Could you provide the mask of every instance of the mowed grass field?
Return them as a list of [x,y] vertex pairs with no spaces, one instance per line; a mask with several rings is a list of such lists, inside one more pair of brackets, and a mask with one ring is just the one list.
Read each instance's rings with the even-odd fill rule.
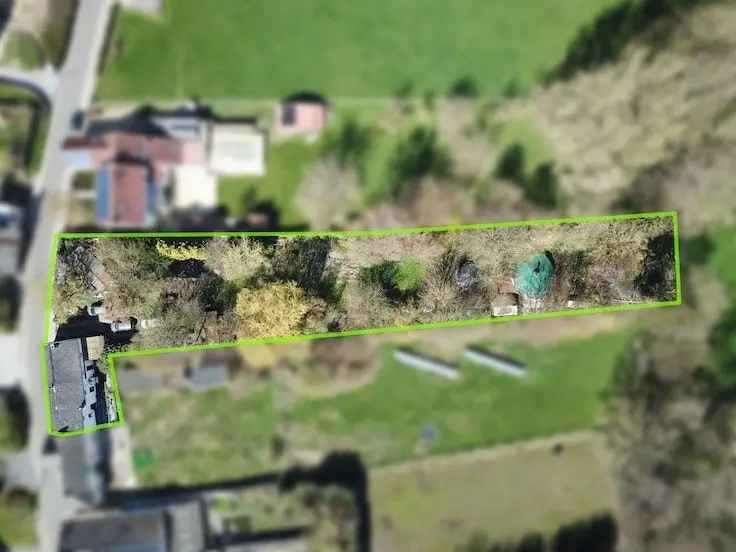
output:
[[123,10],[119,17],[98,91],[99,99],[181,98],[190,96],[272,98],[308,89],[332,96],[375,97],[390,96],[407,83],[412,84],[416,94],[432,91],[442,94],[458,79],[470,74],[478,81],[482,93],[496,95],[513,79],[523,87],[537,80],[542,72],[557,64],[579,28],[617,0],[519,0],[515,2],[493,2],[486,0],[429,1],[425,0],[356,0],[348,2],[332,0],[219,0],[211,4],[196,0],[167,0],[162,18],[150,18]]
[[[153,459],[138,471],[142,485],[203,482],[249,475],[291,464],[296,453],[318,457],[331,449],[357,450],[369,466],[381,466],[437,454],[456,452],[597,427],[602,420],[603,406],[601,394],[608,385],[614,365],[632,337],[629,329],[585,339],[538,348],[517,346],[507,350],[528,364],[532,373],[525,381],[499,375],[488,369],[465,364],[460,366],[464,377],[457,381],[449,381],[394,364],[388,348],[383,353],[382,365],[373,382],[353,391],[326,398],[312,399],[295,397],[272,380],[239,399],[224,390],[200,394],[169,393],[123,398],[136,449]],[[275,437],[285,440],[288,454],[274,458],[272,451]],[[435,435],[431,443],[421,438],[428,430]]]
[[[615,492],[604,435],[575,434],[568,439],[551,439],[420,461],[371,471],[369,479],[373,526],[373,537],[376,549],[388,552],[419,550],[426,552],[443,552],[455,550],[476,534],[484,534],[496,542],[515,541],[530,532],[552,534],[562,525],[577,522],[596,514],[615,511]],[[553,449],[555,443],[562,444],[562,450],[554,454]]]

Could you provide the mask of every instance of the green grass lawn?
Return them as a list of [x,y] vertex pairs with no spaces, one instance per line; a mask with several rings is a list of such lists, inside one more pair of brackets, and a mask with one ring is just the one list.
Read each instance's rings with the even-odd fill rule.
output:
[[525,165],[527,174],[531,175],[537,166],[542,163],[553,160],[554,156],[551,147],[535,127],[531,120],[523,119],[517,119],[499,125],[499,129],[492,133],[491,141],[498,146],[501,151],[513,144],[518,143],[523,147],[524,153]]
[[297,139],[273,145],[269,148],[266,175],[262,177],[241,177],[221,179],[218,189],[218,203],[226,207],[231,215],[241,216],[247,213],[257,202],[271,202],[281,215],[280,226],[304,225],[305,219],[295,202],[296,192],[309,167],[316,160],[318,146]]
[[[149,485],[170,482],[192,483],[246,475],[277,467],[278,463],[270,455],[273,436],[283,435],[290,449],[321,452],[336,449],[358,450],[370,466],[395,463],[429,454],[439,454],[495,445],[599,426],[602,413],[602,393],[609,381],[614,363],[629,341],[632,332],[628,330],[543,348],[517,347],[508,350],[531,367],[532,373],[527,382],[502,376],[484,368],[462,365],[463,380],[449,381],[395,365],[387,348],[383,364],[374,382],[352,392],[321,399],[302,399],[291,396],[273,382],[241,399],[231,398],[226,390],[209,393],[125,398],[126,412],[137,448],[152,451],[153,462],[139,470],[141,482]],[[436,439],[429,449],[421,451],[420,434],[430,425],[436,432]]]
[[[561,525],[582,520],[592,515],[613,510],[615,503],[615,489],[605,461],[607,453],[603,435],[581,441],[567,444],[559,455],[552,454],[551,445],[538,448],[513,450],[500,452],[496,449],[480,455],[472,453],[414,463],[372,471],[369,478],[374,542],[391,542],[393,550],[420,550],[424,552],[446,552],[466,543],[474,534],[484,534],[494,541],[517,540],[529,532],[554,533]],[[453,520],[453,531],[446,530],[448,520]]]
[[713,250],[710,257],[710,263],[716,273],[727,286],[732,296],[736,299],[736,227],[725,227],[712,232]]
[[127,12],[121,12],[97,95],[104,99],[126,99],[188,97],[278,97],[305,89],[315,90],[331,96],[387,97],[409,81],[418,95],[428,90],[443,94],[459,77],[474,75],[482,93],[496,95],[514,78],[522,87],[537,80],[541,72],[558,63],[577,30],[617,0],[573,0],[498,2],[483,0],[460,0],[430,3],[422,0],[359,0],[345,3],[332,0],[218,0],[216,8],[203,9],[201,0],[169,0],[161,20]]

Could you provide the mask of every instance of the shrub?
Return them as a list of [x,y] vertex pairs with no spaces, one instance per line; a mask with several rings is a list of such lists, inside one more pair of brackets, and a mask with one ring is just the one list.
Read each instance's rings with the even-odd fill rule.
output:
[[306,216],[312,229],[326,229],[336,225],[343,225],[352,213],[360,206],[361,194],[358,176],[354,170],[342,168],[339,164],[329,159],[317,163],[310,171],[300,185],[297,198],[300,209]]
[[641,273],[636,278],[634,283],[636,288],[643,296],[655,298],[660,301],[673,300],[676,294],[675,277],[674,238],[672,232],[667,232],[649,239],[646,246],[646,252]]
[[412,185],[425,176],[446,177],[451,173],[451,160],[448,149],[439,144],[435,129],[423,126],[417,126],[399,142],[395,151],[389,162],[389,189],[392,196],[397,199],[404,199],[412,190]]
[[298,286],[311,294],[332,300],[337,300],[340,291],[338,288],[334,272],[328,265],[330,255],[333,245],[333,238],[315,237],[305,238],[290,238],[280,240],[275,249],[274,260],[274,274],[281,280],[295,282]]
[[515,143],[508,146],[502,154],[497,164],[495,172],[496,177],[510,180],[518,184],[523,185],[525,181],[525,155],[523,147],[520,143]]
[[475,78],[471,75],[467,75],[460,78],[451,85],[449,92],[449,96],[453,97],[476,98],[479,94],[479,87]]
[[13,277],[0,278],[0,330],[10,331],[15,327],[20,301],[20,296],[21,292],[20,287]]
[[406,259],[398,262],[388,261],[364,269],[361,275],[365,283],[377,285],[383,289],[386,296],[394,300],[404,300],[415,295],[423,285],[426,275],[426,270],[420,262],[414,259]]
[[559,185],[552,163],[543,163],[538,166],[533,175],[527,182],[525,188],[525,197],[534,204],[547,208],[553,208],[558,206],[558,199],[559,195],[558,191]]
[[0,453],[18,450],[25,446],[28,428],[29,417],[27,403],[20,389],[16,388],[4,394],[0,394]]
[[156,250],[161,256],[180,261],[193,260],[205,261],[207,257],[204,247],[200,246],[181,244],[173,244],[159,240],[156,243]]
[[238,336],[242,339],[284,336],[293,334],[311,307],[311,303],[306,297],[303,290],[293,282],[271,283],[256,289],[244,289],[239,292],[236,301],[235,310],[239,320]]
[[270,267],[263,244],[256,240],[244,237],[232,242],[225,238],[214,238],[208,243],[205,254],[205,265],[228,282],[244,283],[261,272],[267,272]]
[[505,98],[512,99],[518,97],[523,94],[523,89],[516,78],[511,78],[507,83],[503,89],[502,94]]
[[421,287],[427,272],[419,261],[409,259],[398,263],[392,278],[392,282],[399,291],[403,293],[411,293],[415,292]]
[[353,118],[348,118],[336,129],[332,129],[326,133],[325,137],[322,144],[322,150],[323,154],[334,157],[341,167],[345,167],[349,165],[359,165],[362,161],[372,142],[372,129],[368,126],[363,125]]
[[63,324],[78,313],[80,309],[95,301],[95,296],[94,292],[82,278],[74,274],[69,274],[59,277],[58,272],[54,285],[54,296],[53,311],[57,322]]
[[23,70],[32,70],[40,68],[45,64],[45,57],[43,48],[34,35],[24,31],[13,31],[8,37],[5,48],[4,61],[18,64]]

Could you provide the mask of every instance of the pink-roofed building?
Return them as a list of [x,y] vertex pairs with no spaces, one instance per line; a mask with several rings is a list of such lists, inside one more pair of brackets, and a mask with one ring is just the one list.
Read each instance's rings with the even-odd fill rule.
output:
[[299,136],[314,139],[319,135],[328,123],[329,115],[329,108],[325,101],[311,95],[307,97],[295,97],[281,102],[276,109],[275,133],[278,137],[285,138]]

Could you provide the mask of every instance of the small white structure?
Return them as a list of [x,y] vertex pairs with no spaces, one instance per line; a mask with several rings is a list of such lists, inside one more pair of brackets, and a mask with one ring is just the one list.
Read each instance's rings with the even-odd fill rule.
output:
[[265,172],[266,137],[263,131],[253,124],[214,124],[212,128],[209,159],[210,157],[210,170],[219,175],[226,175],[263,176]]
[[497,317],[502,316],[514,316],[519,314],[519,298],[517,294],[513,293],[501,293],[495,297],[491,304],[492,315]]
[[481,366],[487,367],[502,373],[519,378],[527,377],[527,373],[524,366],[520,363],[514,361],[488,352],[470,348],[466,348],[463,353],[463,357],[472,362]]
[[216,206],[217,202],[217,182],[216,177],[205,168],[200,166],[191,165],[189,166],[179,166],[175,169],[173,206],[178,209],[187,209],[197,207],[208,209]]
[[398,362],[409,367],[425,372],[431,373],[449,379],[456,380],[461,377],[461,373],[453,366],[414,353],[398,349],[394,351],[394,359]]

